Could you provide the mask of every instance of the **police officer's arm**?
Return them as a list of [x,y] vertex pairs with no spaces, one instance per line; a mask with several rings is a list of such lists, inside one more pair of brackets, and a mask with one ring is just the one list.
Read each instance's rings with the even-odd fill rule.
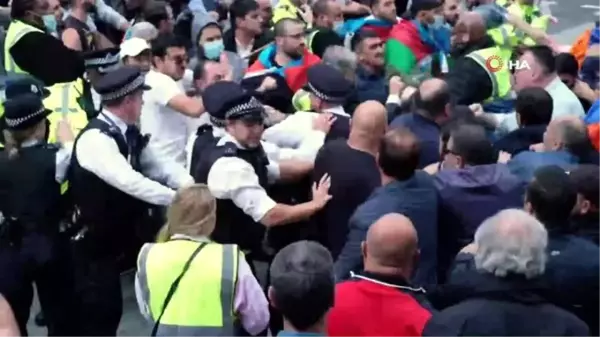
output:
[[[44,82],[47,87],[58,83],[71,82],[82,76],[85,70],[84,64],[83,60],[77,51],[70,49],[63,44],[61,40],[57,39],[51,35],[39,32],[31,32],[26,34],[11,47],[10,52],[16,64],[22,69]],[[43,58],[48,62],[40,62],[40,53],[43,53]]]
[[260,185],[256,174],[252,166],[243,160],[235,157],[223,157],[215,161],[208,174],[207,184],[212,194],[217,198],[230,200],[246,214],[252,217],[254,221],[259,222],[268,227],[283,225],[306,219],[324,207],[330,196],[321,194],[324,187],[326,195],[330,181],[325,181],[321,188],[312,201],[293,206],[277,203],[268,196],[266,191]]
[[165,182],[170,187],[174,189],[178,189],[185,186],[193,184],[194,180],[183,166],[173,160],[166,160],[163,158],[160,160],[151,147],[147,147],[142,151],[140,160],[145,174],[149,177],[157,181]]
[[69,48],[77,51],[81,51],[82,49],[81,41],[79,37],[79,35],[76,30],[72,28],[67,28],[69,29],[64,30],[62,34],[61,38],[64,44]]
[[0,293],[0,336],[4,337],[21,336],[20,332],[12,310],[8,302]]
[[85,131],[80,137],[75,148],[76,155],[80,165],[84,168],[97,176],[108,184],[136,198],[149,203],[157,205],[169,205],[175,195],[175,191],[143,176],[143,175],[133,169],[124,156],[120,154],[117,144],[113,139],[96,129]]
[[308,112],[296,112],[280,122],[270,127],[263,132],[262,140],[274,144],[280,147],[289,148],[297,148],[305,138],[305,133],[312,130],[313,114]]

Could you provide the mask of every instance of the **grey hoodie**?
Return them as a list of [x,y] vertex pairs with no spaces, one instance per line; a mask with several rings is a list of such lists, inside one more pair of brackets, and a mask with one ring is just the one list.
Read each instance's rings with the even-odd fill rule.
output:
[[[195,49],[199,47],[198,41],[202,30],[209,25],[218,25],[217,21],[215,20],[208,14],[199,12],[194,12],[194,18],[192,22],[191,33],[192,40],[195,42],[193,46]],[[226,51],[222,51],[227,55],[233,74],[233,82],[239,83],[242,79],[247,68],[247,62],[242,59],[237,54],[230,51]],[[197,63],[197,59],[195,56],[191,61],[189,66],[193,69]]]

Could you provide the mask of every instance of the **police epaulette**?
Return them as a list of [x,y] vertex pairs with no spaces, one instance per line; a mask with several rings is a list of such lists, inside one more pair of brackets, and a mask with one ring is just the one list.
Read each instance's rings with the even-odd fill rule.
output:
[[197,128],[197,130],[196,135],[199,136],[203,134],[208,131],[212,132],[213,128],[212,129],[212,125],[206,124],[204,124]]
[[223,155],[226,156],[236,156],[238,151],[238,147],[232,142],[227,142],[227,143],[222,146],[224,146],[224,150]]
[[58,150],[63,146],[60,144],[52,143],[51,143],[44,144],[43,148],[50,150]]

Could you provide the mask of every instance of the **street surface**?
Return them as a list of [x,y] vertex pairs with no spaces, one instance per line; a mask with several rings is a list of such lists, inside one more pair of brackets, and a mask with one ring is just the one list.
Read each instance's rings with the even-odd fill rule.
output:
[[[551,25],[549,31],[555,38],[558,43],[570,45],[582,32],[589,28],[593,27],[593,21],[600,19],[600,7],[597,0],[569,0],[547,1],[541,1],[541,6],[549,8],[553,16],[558,19],[557,23]],[[147,324],[140,314],[137,307],[133,285],[133,274],[122,276],[122,280],[124,299],[124,308],[121,323],[118,334],[124,336],[137,336],[150,334],[151,326]],[[39,306],[36,299],[32,309],[31,318],[28,327],[29,336],[35,336],[46,335],[46,328],[38,328],[33,322],[33,317],[39,311]],[[266,272],[264,264],[257,269],[263,278]]]

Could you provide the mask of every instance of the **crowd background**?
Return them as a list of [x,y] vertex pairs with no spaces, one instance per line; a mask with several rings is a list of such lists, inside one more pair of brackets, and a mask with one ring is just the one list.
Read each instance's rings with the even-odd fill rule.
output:
[[[0,4],[2,55],[2,159],[0,163],[0,209],[9,221],[16,205],[15,182],[28,184],[32,166],[13,166],[10,161],[31,136],[56,145],[56,179],[63,195],[52,194],[53,207],[82,202],[104,203],[84,194],[68,167],[91,172],[122,192],[132,187],[121,173],[136,167],[136,163],[112,163],[101,140],[75,141],[116,108],[139,110],[133,123],[141,129],[132,144],[125,131],[123,144],[152,151],[153,164],[164,169],[160,187],[139,184],[140,196],[127,192],[146,203],[143,219],[129,225],[123,219],[140,209],[106,207],[104,218],[121,225],[93,245],[114,247],[114,260],[107,264],[123,272],[135,268],[135,294],[141,315],[162,335],[515,335],[598,335],[600,258],[598,205],[600,130],[600,26],[596,21],[570,46],[558,45],[546,31],[555,19],[531,0],[411,0],[340,1],[336,0],[170,0],[14,0]],[[99,290],[80,299],[85,310],[74,316],[63,300],[74,291],[49,281],[56,269],[47,270],[46,253],[32,242],[17,255],[35,260],[35,273],[28,271],[30,262],[14,261],[9,241],[0,243],[0,292],[6,298],[0,311],[0,333],[26,335],[34,280],[43,309],[34,319],[51,334],[115,335],[122,313],[121,286],[105,263],[80,279]],[[30,213],[41,187],[27,185],[31,190],[19,205],[21,215]],[[18,126],[41,115],[45,122],[24,133]],[[140,98],[134,104],[107,98],[115,94]],[[266,262],[267,277],[256,276]],[[252,164],[241,167],[231,156]],[[253,193],[234,193],[243,188],[253,189]],[[281,182],[267,187],[274,175]],[[207,244],[209,238],[225,245]],[[173,283],[179,294],[171,297]]]

